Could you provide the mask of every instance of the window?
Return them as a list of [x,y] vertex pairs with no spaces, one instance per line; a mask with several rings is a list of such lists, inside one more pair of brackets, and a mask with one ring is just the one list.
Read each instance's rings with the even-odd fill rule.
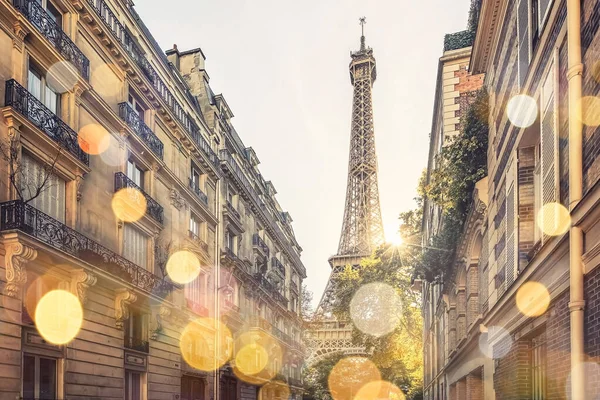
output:
[[148,340],[146,326],[146,316],[138,310],[131,310],[129,318],[124,325],[124,347],[140,351],[146,352],[148,351],[147,346]]
[[233,252],[233,253],[237,255],[237,253],[236,238],[230,231],[226,231],[226,247]]
[[48,358],[35,355],[25,354],[23,360],[23,386],[22,390],[24,399],[37,399],[41,400],[57,398],[57,360],[52,358]]
[[29,204],[53,218],[61,222],[65,222],[65,181],[56,176],[52,171],[47,171],[46,165],[44,165],[25,153],[22,155],[21,166],[23,173],[21,185],[21,193],[24,200],[28,200],[37,195]]
[[141,104],[137,99],[136,96],[131,93],[129,93],[128,98],[128,102],[131,107],[141,120],[145,119],[144,118],[144,108]]
[[200,223],[197,218],[197,217],[192,214],[190,218],[189,228],[190,236],[193,239],[197,239],[199,238],[200,228]]
[[298,301],[296,297],[294,295],[292,298],[291,305],[291,309],[293,312],[297,312]]
[[147,251],[148,253],[148,237],[141,231],[130,224],[125,224],[123,230],[124,239],[123,240],[123,256],[129,260],[145,269],[150,269],[147,264],[148,258]]
[[207,275],[201,272],[193,281],[186,284],[185,289],[185,295],[186,299],[193,303],[197,305],[206,306],[207,302],[206,295],[207,297]]
[[199,169],[193,164],[192,163],[191,172],[191,181],[194,189],[197,189],[202,190],[202,183],[201,179],[202,175]]
[[142,400],[142,373],[137,371],[125,370],[125,400]]
[[546,347],[545,332],[532,339],[531,344],[531,366],[532,388],[532,400],[541,400],[546,399]]
[[55,22],[58,27],[62,29],[62,14],[50,1],[46,0],[36,0],[39,5],[46,10],[47,15],[51,20]]
[[127,164],[127,174],[128,178],[132,180],[136,185],[143,189],[144,185],[143,186],[144,171],[133,161],[128,159]]
[[59,115],[60,94],[49,85],[45,76],[30,62],[28,74],[28,91],[56,115]]

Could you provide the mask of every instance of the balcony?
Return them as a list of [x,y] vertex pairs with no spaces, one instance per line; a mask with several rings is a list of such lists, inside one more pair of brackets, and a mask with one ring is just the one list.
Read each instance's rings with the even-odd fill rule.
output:
[[196,244],[207,254],[208,254],[209,249],[209,245],[195,233],[191,231],[188,231],[188,235],[191,240]]
[[78,142],[77,133],[72,129],[34,96],[13,79],[6,82],[5,105],[11,107],[43,132],[60,146],[86,165],[89,165],[89,155],[82,148],[87,148],[87,143],[81,139]]
[[271,261],[271,265],[274,270],[278,272],[281,276],[285,278],[286,274],[285,273],[285,268],[283,265],[277,258],[273,257]]
[[149,342],[138,338],[126,336],[124,339],[124,346],[125,348],[145,353],[149,353]]
[[85,80],[89,80],[89,60],[55,21],[51,17],[38,0],[13,0],[13,4],[31,23],[56,49],[65,59],[74,65],[78,72]]
[[240,311],[240,307],[238,306],[233,302],[229,300],[225,299],[224,298],[223,303],[225,310],[230,311],[237,313],[241,312]]
[[244,232],[244,228],[241,216],[238,210],[227,200],[224,206],[224,216],[230,220],[232,224],[231,223],[230,227],[235,228],[236,234]]
[[235,218],[239,220],[241,220],[241,216],[239,213],[231,203],[232,202],[227,201],[225,207],[227,212],[229,213]]
[[256,233],[253,236],[253,247],[258,250],[262,252],[264,256],[268,258],[270,253],[270,251],[267,245],[261,237]]
[[209,311],[207,307],[201,304],[195,302],[189,299],[186,299],[187,307],[193,312],[198,315],[202,317],[208,317],[209,315]]
[[116,192],[124,188],[131,188],[135,189],[141,193],[146,200],[147,205],[146,208],[146,214],[150,216],[159,223],[162,224],[164,220],[163,207],[155,200],[145,192],[122,172],[115,173],[115,192]]
[[291,344],[292,342],[291,336],[290,336],[278,328],[274,326],[272,328],[272,332],[274,335],[275,336],[287,344]]
[[258,328],[263,330],[267,332],[271,332],[272,325],[270,322],[260,316],[252,315],[250,316],[249,317],[249,324],[251,328]]
[[191,178],[189,178],[189,186],[197,197],[199,198],[201,202],[208,206],[208,196],[201,190],[196,182]]
[[259,284],[261,288],[262,288],[278,302],[282,304],[286,309],[289,301],[279,292],[275,286],[268,281],[262,273],[254,273],[254,278]]
[[303,386],[302,380],[290,377],[289,379],[288,377],[288,384],[291,386],[298,388],[302,388]]
[[162,160],[164,155],[164,146],[162,142],[146,124],[142,121],[138,115],[127,102],[119,103],[119,116],[150,149],[158,157]]
[[11,201],[0,204],[0,231],[19,230],[54,248],[91,264],[98,268],[119,278],[142,290],[164,297],[174,289],[173,285],[148,271],[124,258],[107,248],[83,235],[31,206],[20,201]]

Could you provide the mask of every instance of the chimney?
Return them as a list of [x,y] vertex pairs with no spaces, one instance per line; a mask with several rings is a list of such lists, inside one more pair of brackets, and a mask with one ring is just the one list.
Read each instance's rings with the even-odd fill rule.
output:
[[168,60],[175,66],[177,70],[180,70],[180,54],[179,52],[176,44],[174,44],[172,49],[166,51],[166,55]]

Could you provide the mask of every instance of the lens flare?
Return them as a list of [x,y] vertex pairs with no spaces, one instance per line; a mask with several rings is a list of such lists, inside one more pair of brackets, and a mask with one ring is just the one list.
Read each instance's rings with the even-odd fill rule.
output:
[[549,306],[550,302],[550,294],[547,288],[541,282],[527,282],[518,289],[516,296],[516,304],[519,309],[525,316],[532,317],[536,317],[545,313]]
[[511,350],[513,343],[512,337],[506,329],[499,326],[489,326],[480,333],[478,342],[480,351],[487,357],[493,359],[499,359],[504,357]]
[[283,399],[288,399],[290,396],[290,390],[286,383],[279,381],[272,381],[267,383],[260,388],[259,394],[259,398],[267,400]]
[[179,251],[172,254],[166,264],[166,269],[169,276],[175,283],[185,284],[191,282],[197,278],[201,270],[200,261],[196,255],[189,251]]
[[115,193],[112,200],[112,208],[114,213],[117,218],[125,222],[134,222],[140,219],[146,214],[147,202],[143,194],[138,190],[134,188],[124,188]]
[[376,337],[380,337],[391,332],[398,326],[402,310],[402,302],[396,290],[388,284],[375,282],[363,286],[357,290],[350,304],[350,315],[356,327],[363,332]]
[[255,385],[260,385],[274,378],[281,368],[283,355],[281,348],[277,340],[270,335],[262,331],[255,330],[242,333],[235,341],[236,354],[234,366],[234,373],[241,381]]
[[370,382],[363,386],[352,400],[377,400],[381,399],[394,400],[405,400],[405,395],[398,387],[391,383],[386,381],[373,381],[375,382]]
[[581,122],[586,125],[592,127],[600,126],[600,98],[593,96],[585,96],[580,99],[580,103],[582,111],[582,115]]
[[331,393],[334,400],[352,400],[362,387],[368,383],[381,380],[381,376],[380,372],[373,362],[364,357],[353,357],[342,358],[332,369],[328,378],[328,385]]
[[42,297],[37,305],[35,313],[35,323],[38,331],[43,338],[50,343],[58,345],[66,344],[73,340],[78,333],[83,323],[83,310],[79,299],[71,293],[63,290],[52,290]]
[[28,280],[23,299],[23,303],[26,311],[30,319],[35,322],[35,312],[38,304],[38,300],[52,290],[57,287],[59,280],[47,274],[42,276],[36,275],[38,274],[28,272]]
[[202,371],[209,372],[217,370],[230,360],[232,355],[232,347],[233,339],[231,333],[227,327],[219,321],[209,318],[199,318],[189,323],[184,329],[181,335],[180,342],[180,348],[182,356],[189,366]]
[[537,118],[538,108],[536,101],[531,97],[527,95],[516,95],[510,99],[507,105],[507,115],[512,124],[521,128],[526,128],[532,125]]
[[91,155],[98,155],[105,152],[109,148],[110,142],[109,133],[102,125],[96,124],[89,124],[81,128],[78,135],[78,142],[81,149],[85,152]]
[[235,357],[235,366],[244,374],[249,375],[253,375],[257,374],[267,366],[268,358],[267,352],[261,345],[247,345],[238,351]]
[[99,154],[99,156],[103,163],[109,166],[114,167],[120,167],[124,165],[125,161],[121,159],[120,154],[119,147],[119,143],[117,139],[111,134],[107,135],[108,143],[106,151]]
[[544,234],[551,236],[559,236],[567,232],[571,226],[571,217],[569,211],[561,203],[552,202],[544,205],[538,212],[536,217],[538,226]]
[[72,90],[78,81],[79,77],[79,74],[73,64],[67,61],[59,61],[51,66],[48,70],[46,78],[50,87],[57,92],[62,94]]

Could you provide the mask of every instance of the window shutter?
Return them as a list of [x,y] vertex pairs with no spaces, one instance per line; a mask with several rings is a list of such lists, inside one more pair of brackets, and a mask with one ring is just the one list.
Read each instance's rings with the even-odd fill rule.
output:
[[[557,169],[558,161],[558,144],[556,126],[555,99],[554,93],[555,79],[554,62],[550,66],[549,72],[543,84],[542,89],[540,106],[541,114],[541,153],[542,207],[550,203],[556,202],[558,198],[557,188],[558,186],[558,173]],[[541,224],[544,232],[554,231],[557,226],[557,216],[553,211],[553,207],[546,207],[542,213]],[[544,240],[547,236],[545,233]]]
[[529,66],[530,56],[530,48],[529,17],[529,0],[519,0],[518,8],[517,25],[518,41],[519,45],[518,52],[518,57],[519,79],[520,87],[523,87]]
[[540,30],[541,30],[547,14],[550,8],[550,6],[552,2],[552,0],[539,0],[540,9],[540,13],[539,17],[540,21]]
[[507,289],[513,283],[517,273],[518,259],[518,198],[518,184],[517,180],[518,162],[515,151],[507,167],[506,186],[506,249],[506,285]]

